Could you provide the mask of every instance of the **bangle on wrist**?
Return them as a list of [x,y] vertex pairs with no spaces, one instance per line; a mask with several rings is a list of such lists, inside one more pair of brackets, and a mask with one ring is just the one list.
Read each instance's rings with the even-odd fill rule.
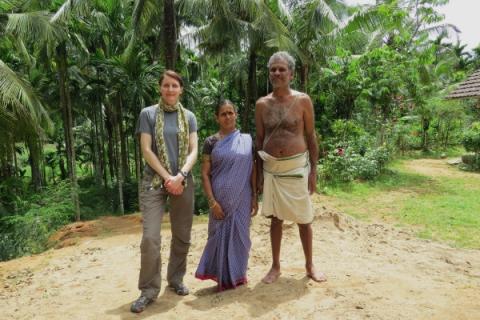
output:
[[216,206],[217,206],[217,202],[215,201],[213,205],[209,205],[209,208],[212,209]]

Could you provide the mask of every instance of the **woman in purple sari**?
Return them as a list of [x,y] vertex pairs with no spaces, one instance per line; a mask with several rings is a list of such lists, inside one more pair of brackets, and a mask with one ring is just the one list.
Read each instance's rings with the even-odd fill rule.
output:
[[203,187],[208,199],[210,209],[208,233],[208,239],[195,276],[201,280],[210,279],[218,282],[218,291],[234,288],[247,282],[246,272],[251,244],[249,230],[251,217],[257,213],[258,208],[255,190],[256,177],[254,164],[252,139],[250,135],[241,133],[236,127],[237,111],[232,102],[226,100],[218,105],[215,114],[216,120],[219,125],[219,131],[205,140],[203,150],[202,173]]

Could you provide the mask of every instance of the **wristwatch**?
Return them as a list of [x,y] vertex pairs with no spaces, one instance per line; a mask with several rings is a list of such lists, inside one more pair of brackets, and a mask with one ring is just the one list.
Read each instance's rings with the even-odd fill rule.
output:
[[183,171],[181,170],[179,171],[184,178],[185,180],[188,176],[188,172],[187,171]]

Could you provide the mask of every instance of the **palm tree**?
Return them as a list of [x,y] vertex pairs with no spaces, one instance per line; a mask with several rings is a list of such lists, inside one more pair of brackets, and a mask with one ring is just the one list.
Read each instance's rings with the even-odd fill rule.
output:
[[308,79],[310,71],[312,65],[318,67],[326,62],[329,57],[336,55],[336,50],[339,46],[352,51],[361,53],[365,48],[368,39],[367,35],[372,33],[376,30],[381,27],[381,21],[378,15],[376,7],[365,6],[358,8],[349,8],[344,1],[322,0],[312,0],[297,5],[294,9],[292,22],[289,27],[292,30],[291,33],[296,36],[294,40],[299,52],[298,55],[300,59],[300,86],[303,91],[308,91]]
[[180,12],[196,23],[193,34],[199,48],[208,56],[213,57],[218,60],[221,69],[228,63],[225,58],[233,52],[241,52],[246,56],[247,68],[238,68],[235,73],[247,71],[246,93],[245,104],[241,111],[242,129],[248,131],[253,107],[257,98],[257,59],[265,52],[265,48],[296,49],[288,35],[288,31],[281,19],[288,20],[287,10],[281,1],[273,1],[269,2],[252,0],[244,1],[187,0],[181,0],[179,4]]
[[132,59],[135,55],[133,51],[138,50],[139,42],[144,39],[152,43],[152,49],[151,62],[158,62],[160,50],[164,51],[163,60],[164,64],[167,69],[175,69],[178,57],[177,51],[178,27],[178,17],[175,5],[174,0],[135,0],[132,16],[132,31],[129,44],[125,51],[124,56],[126,60]]
[[14,71],[0,59],[0,146],[0,159],[5,160],[7,164],[12,162],[15,152],[15,142],[25,142],[29,148],[30,152],[30,159],[32,171],[32,183],[37,190],[42,184],[42,174],[40,168],[42,140],[46,131],[50,131],[52,127],[52,123],[42,103],[28,81],[24,80],[21,75],[14,72]]
[[62,106],[68,171],[72,186],[72,199],[74,204],[76,220],[80,220],[80,212],[78,196],[75,153],[74,145],[73,122],[73,116],[69,85],[67,53],[67,49],[70,42],[70,35],[68,25],[69,18],[75,14],[86,13],[88,8],[88,0],[67,0],[52,16],[46,11],[37,11],[7,14],[8,20],[6,27],[6,33],[19,38],[32,45],[38,50],[42,50],[46,52],[47,56],[47,64],[51,57],[55,57],[56,66],[59,82],[60,105]]

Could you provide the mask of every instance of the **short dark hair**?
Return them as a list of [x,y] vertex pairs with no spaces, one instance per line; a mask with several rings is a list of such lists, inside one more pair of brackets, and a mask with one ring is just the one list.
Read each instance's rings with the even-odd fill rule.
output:
[[160,86],[162,82],[166,76],[170,77],[178,81],[181,87],[183,87],[183,80],[181,76],[176,72],[172,70],[166,70],[160,77],[158,82]]
[[238,113],[238,109],[236,105],[234,105],[232,101],[228,99],[221,99],[217,104],[215,107],[215,115],[218,116],[219,114],[219,112],[222,106],[227,105],[231,105],[234,109],[235,112]]

